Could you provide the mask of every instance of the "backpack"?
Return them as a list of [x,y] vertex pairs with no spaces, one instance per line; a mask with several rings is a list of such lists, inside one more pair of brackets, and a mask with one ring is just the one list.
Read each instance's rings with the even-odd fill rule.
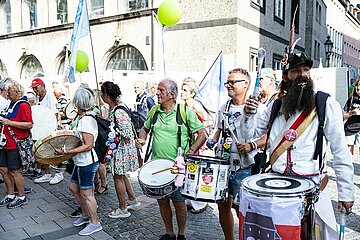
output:
[[108,147],[106,144],[107,141],[109,137],[108,138],[108,134],[111,132],[110,128],[110,124],[111,122],[109,120],[94,116],[95,115],[88,114],[84,116],[90,116],[94,118],[96,120],[98,128],[98,135],[96,140],[94,149],[98,158],[100,162],[104,163],[104,161]]
[[146,118],[138,112],[137,111],[133,111],[127,107],[123,105],[120,105],[115,107],[114,112],[118,109],[121,109],[126,112],[129,116],[130,117],[133,128],[133,130],[137,137],[138,137],[141,129],[144,125],[146,120]]
[[[189,125],[187,124],[186,111],[186,105],[182,104],[177,104],[176,119],[176,121],[178,125],[177,137],[178,141],[178,147],[182,148],[181,147],[181,127],[183,123],[187,128],[188,132],[189,145],[191,146],[194,141],[193,135],[191,132]],[[145,155],[144,163],[145,161],[146,163],[151,154],[151,149],[150,149],[154,126],[157,121],[158,116],[159,112],[160,104],[156,104],[151,110],[149,114],[151,119],[151,124],[149,134],[149,141]]]
[[[323,129],[324,127],[325,115],[326,103],[327,99],[330,95],[327,93],[321,91],[317,91],[315,98],[315,105],[318,117],[319,124],[317,133],[317,137],[315,151],[313,156],[313,160],[317,160],[319,157],[319,169],[321,173],[324,167],[323,164],[323,156],[322,152],[324,131]],[[255,173],[262,172],[262,174],[270,164],[270,160],[266,162],[266,153],[267,145],[273,123],[279,112],[282,103],[281,99],[276,99],[273,104],[269,120],[267,127],[267,135],[263,152],[262,150],[262,155],[260,159],[255,159],[255,163],[253,169]]]

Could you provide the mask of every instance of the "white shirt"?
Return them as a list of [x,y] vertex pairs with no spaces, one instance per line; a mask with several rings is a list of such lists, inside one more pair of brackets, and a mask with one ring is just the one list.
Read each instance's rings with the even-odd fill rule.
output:
[[[323,149],[323,155],[326,155],[326,141],[330,142],[330,148],[334,159],[333,164],[337,178],[339,201],[354,201],[354,190],[353,177],[354,171],[350,153],[348,149],[344,131],[342,110],[339,104],[333,98],[329,97],[326,102],[324,130],[325,139]],[[294,143],[290,153],[291,160],[293,164],[292,170],[295,174],[305,176],[319,173],[319,164],[318,160],[313,160],[313,156],[315,151],[318,126],[318,117],[315,118],[310,125]],[[253,120],[254,116],[247,116],[243,113],[240,125],[240,129],[244,135],[248,137],[255,136],[260,136],[266,132],[269,119],[273,104],[270,104],[258,120]],[[283,115],[277,116],[272,126],[269,140],[270,146],[270,152],[274,151],[285,132],[299,116],[301,112],[298,112],[287,121],[286,121]],[[272,170],[284,175],[287,167],[287,160],[288,154],[286,150],[277,160],[272,167]],[[322,158],[325,162],[326,157]]]
[[46,93],[43,99],[40,102],[38,95],[37,98],[37,104],[44,106],[50,109],[54,114],[58,113],[57,107],[57,101],[54,95],[47,92]]
[[[98,134],[98,128],[96,120],[93,117],[89,116],[83,116],[79,121],[77,126],[74,130],[79,132],[82,133],[88,133],[94,136],[94,141],[93,145],[95,146],[95,142],[97,138]],[[91,151],[83,152],[77,154],[73,157],[74,163],[75,165],[80,166],[86,166],[91,164],[94,162],[98,161],[98,159],[95,151],[93,147],[93,150],[92,148],[93,154],[91,154]],[[94,161],[93,159],[94,156]]]
[[0,112],[2,110],[10,104],[10,100],[6,99],[2,96],[0,96]]

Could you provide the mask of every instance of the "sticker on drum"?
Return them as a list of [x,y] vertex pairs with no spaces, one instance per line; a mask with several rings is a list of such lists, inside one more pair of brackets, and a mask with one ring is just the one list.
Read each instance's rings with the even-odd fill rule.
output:
[[213,157],[205,156],[191,155],[193,156],[186,156],[187,164],[185,175],[185,182],[181,193],[185,198],[207,202],[213,202],[226,200],[228,195],[228,182],[230,170],[230,165],[229,161]]
[[315,183],[311,179],[294,177],[292,176],[286,176],[277,174],[273,174],[269,173],[270,174],[261,174],[250,176],[244,179],[242,183],[244,190],[248,191],[262,195],[273,195],[280,196],[284,195],[287,196],[291,196],[302,193],[310,192],[315,190]]

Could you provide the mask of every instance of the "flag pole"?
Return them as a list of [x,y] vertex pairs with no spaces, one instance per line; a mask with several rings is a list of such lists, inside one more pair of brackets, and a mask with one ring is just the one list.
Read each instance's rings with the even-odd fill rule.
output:
[[209,73],[212,68],[216,62],[218,58],[219,58],[222,53],[222,49],[210,67],[203,78],[199,84],[199,88]]
[[[97,74],[96,65],[94,53],[94,49],[93,45],[92,34],[90,26],[90,22],[89,24],[89,31],[91,46],[92,54],[94,65],[94,71],[96,83],[97,94],[99,95],[100,92],[99,87],[98,79]],[[100,96],[96,96],[98,97],[98,101],[100,113],[100,116],[102,116],[101,103]],[[85,1],[86,9],[87,15],[88,13],[88,9],[86,0]]]

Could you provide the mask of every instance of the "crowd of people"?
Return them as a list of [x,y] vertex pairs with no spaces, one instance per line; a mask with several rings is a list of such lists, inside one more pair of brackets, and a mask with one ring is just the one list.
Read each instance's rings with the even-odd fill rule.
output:
[[[58,121],[57,128],[62,129],[66,125],[80,135],[82,144],[72,149],[55,148],[55,153],[60,156],[71,153],[74,165],[71,175],[69,189],[76,199],[80,207],[70,216],[78,218],[73,222],[74,226],[87,225],[78,234],[87,235],[103,230],[97,214],[96,194],[106,194],[110,191],[107,176],[107,167],[113,178],[119,207],[108,213],[109,218],[126,218],[132,215],[129,210],[135,210],[142,204],[137,199],[127,173],[136,172],[148,161],[159,159],[176,160],[179,147],[185,155],[204,155],[204,148],[213,150],[215,157],[229,162],[228,197],[223,201],[217,202],[219,213],[219,220],[225,239],[235,239],[234,222],[232,211],[234,208],[238,219],[242,180],[256,173],[254,169],[257,157],[262,152],[268,155],[271,172],[283,175],[307,178],[322,186],[326,178],[325,168],[326,150],[317,157],[317,138],[325,138],[320,144],[325,149],[329,140],[338,187],[338,208],[349,214],[354,203],[353,167],[350,154],[354,153],[354,145],[359,146],[359,132],[346,137],[343,128],[343,120],[355,115],[360,115],[360,78],[356,81],[353,94],[346,103],[343,115],[340,106],[332,97],[326,99],[323,131],[323,135],[318,135],[319,121],[315,116],[316,95],[310,73],[312,62],[304,53],[298,54],[290,53],[283,69],[283,76],[281,82],[276,76],[275,71],[269,68],[262,69],[260,73],[260,96],[251,96],[249,90],[252,80],[248,71],[242,68],[235,68],[230,71],[224,84],[228,92],[229,99],[218,111],[215,119],[195,98],[199,88],[193,78],[183,79],[180,92],[175,79],[167,78],[149,85],[146,92],[146,84],[140,80],[134,83],[136,102],[134,109],[146,119],[143,127],[138,131],[132,127],[132,115],[127,111],[128,107],[122,100],[120,87],[115,83],[108,81],[102,83],[100,91],[92,90],[84,84],[77,89],[71,101],[78,115],[70,122],[66,117],[65,109],[69,103],[56,82],[52,84],[54,95],[47,91],[44,83],[39,77],[33,80],[31,86],[33,93],[25,93],[24,89],[18,81],[6,79],[0,81],[0,106],[3,110],[1,117],[1,130],[6,140],[0,151],[0,171],[8,193],[0,202],[0,206],[11,208],[19,207],[28,203],[23,175],[32,176],[35,183],[45,183],[56,184],[64,180],[64,172],[59,165],[51,167],[56,171],[52,177],[49,164],[42,166],[32,161],[24,161],[18,149],[18,140],[28,139],[33,123],[31,104],[40,105],[49,109],[55,116]],[[185,239],[187,214],[188,207],[192,213],[199,214],[207,208],[207,203],[195,200],[186,199],[179,189],[157,200],[165,232],[159,240]],[[337,239],[337,230],[329,196],[325,187],[319,190],[319,199],[312,208],[315,223],[320,227],[321,239]],[[116,145],[108,164],[99,159],[94,149],[98,133],[97,120],[100,116],[107,118],[116,135]],[[185,123],[180,125],[177,120],[181,106],[185,106]],[[150,159],[142,159],[143,148],[148,142],[151,153]],[[171,202],[175,209],[177,233],[173,225],[173,214]],[[280,111],[271,119],[275,106],[280,101]]]

